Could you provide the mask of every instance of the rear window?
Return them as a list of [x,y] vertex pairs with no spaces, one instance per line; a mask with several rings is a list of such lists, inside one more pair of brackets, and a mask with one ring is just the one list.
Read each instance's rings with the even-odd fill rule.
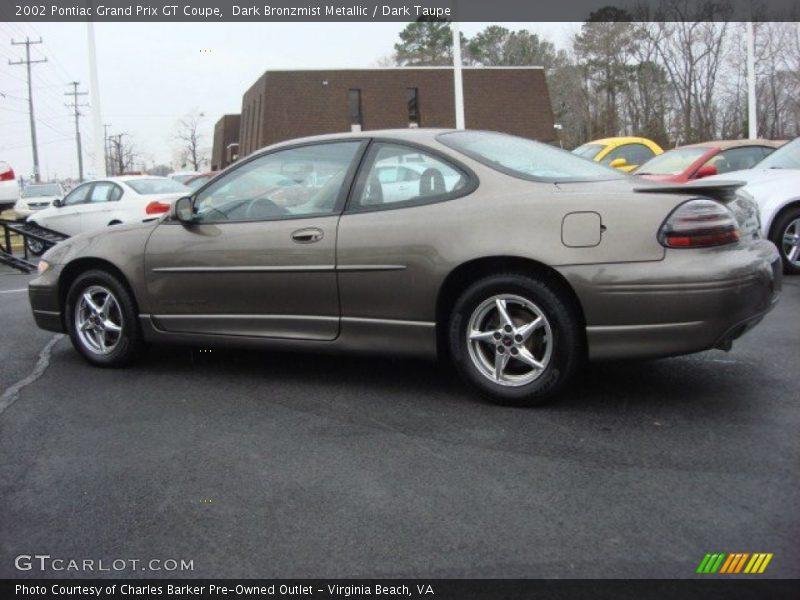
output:
[[519,178],[536,181],[562,182],[581,181],[598,181],[625,178],[619,172],[594,162],[588,161],[569,152],[546,144],[502,133],[475,131],[458,131],[438,135],[437,139],[443,144],[497,171]]
[[124,181],[127,185],[140,195],[160,194],[188,192],[191,191],[184,185],[171,179],[165,178],[153,178],[151,179],[137,179]]

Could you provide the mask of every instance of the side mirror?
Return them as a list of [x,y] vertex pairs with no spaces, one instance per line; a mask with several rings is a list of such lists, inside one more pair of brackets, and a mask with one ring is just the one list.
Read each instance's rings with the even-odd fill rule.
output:
[[64,201],[60,198],[55,198],[52,202],[52,206],[59,208],[64,206]]
[[191,197],[186,196],[180,198],[175,202],[173,216],[179,221],[183,223],[191,223],[194,219],[193,205]]
[[695,178],[698,179],[711,176],[718,174],[718,170],[716,166],[712,165],[705,165],[700,167],[696,173]]
[[615,159],[610,162],[609,166],[612,168],[621,168],[627,166],[627,162],[625,158],[620,157]]

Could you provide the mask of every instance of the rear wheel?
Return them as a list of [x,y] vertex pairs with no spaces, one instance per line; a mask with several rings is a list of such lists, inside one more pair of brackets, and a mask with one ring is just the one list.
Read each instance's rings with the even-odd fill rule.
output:
[[800,274],[800,208],[794,208],[787,211],[779,217],[775,224],[773,231],[772,240],[778,248],[783,262],[784,272],[788,274]]
[[130,364],[142,349],[143,343],[133,299],[125,287],[117,278],[105,271],[93,270],[82,274],[72,284],[67,296],[65,315],[67,329],[74,347],[91,364],[108,367],[121,367]]
[[457,368],[466,380],[494,402],[515,405],[535,405],[553,397],[568,384],[578,367],[582,356],[582,338],[579,320],[555,286],[520,274],[502,274],[479,280],[467,289],[457,301],[450,321],[449,338],[451,353]]

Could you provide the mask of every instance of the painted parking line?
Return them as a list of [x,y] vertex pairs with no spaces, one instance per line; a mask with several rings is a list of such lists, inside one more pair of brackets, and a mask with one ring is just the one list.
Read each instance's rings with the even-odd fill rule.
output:
[[17,293],[26,292],[28,288],[18,288],[20,289],[4,290],[0,291],[0,294],[6,294]]

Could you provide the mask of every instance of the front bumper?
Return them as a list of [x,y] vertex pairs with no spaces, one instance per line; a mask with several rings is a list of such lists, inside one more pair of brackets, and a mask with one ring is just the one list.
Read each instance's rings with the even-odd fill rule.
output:
[[61,268],[58,264],[49,268],[45,273],[30,282],[28,288],[30,302],[34,319],[38,327],[45,330],[63,333],[66,331],[62,314],[58,281]]
[[781,265],[777,250],[771,242],[760,240],[748,244],[702,250],[669,250],[661,262],[566,267],[559,269],[573,286],[584,308],[589,356],[593,360],[661,357],[691,353],[714,348],[730,349],[732,341],[753,327],[773,308],[779,297],[782,283]]

